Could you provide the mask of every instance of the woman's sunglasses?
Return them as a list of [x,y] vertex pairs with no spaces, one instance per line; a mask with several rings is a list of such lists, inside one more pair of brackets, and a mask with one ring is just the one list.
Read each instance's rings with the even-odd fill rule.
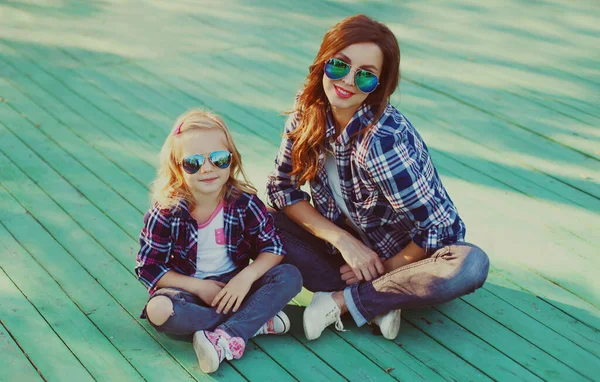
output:
[[[379,80],[376,74],[363,69],[356,69],[354,76],[354,80],[357,87],[362,93],[370,93],[374,91],[379,84]],[[332,58],[326,61],[324,71],[328,78],[332,80],[338,80],[347,76],[351,71],[351,65],[339,59]]]
[[[220,151],[215,151],[208,154],[208,159],[211,164],[221,169],[225,169],[229,167],[231,163],[231,152],[224,150],[218,150]],[[194,174],[199,171],[205,162],[205,156],[200,154],[196,154],[187,157],[182,160],[182,166],[185,172],[189,174]]]

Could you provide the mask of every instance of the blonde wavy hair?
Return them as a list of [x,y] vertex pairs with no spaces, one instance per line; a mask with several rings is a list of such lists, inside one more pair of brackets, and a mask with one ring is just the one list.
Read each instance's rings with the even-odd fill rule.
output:
[[181,201],[185,200],[190,211],[194,208],[196,201],[185,181],[181,164],[182,154],[181,142],[192,132],[200,132],[206,129],[219,129],[225,133],[228,149],[232,154],[230,177],[223,189],[223,197],[237,196],[240,191],[253,194],[257,193],[256,189],[248,180],[242,166],[241,156],[224,121],[217,114],[199,109],[193,109],[186,112],[177,118],[159,154],[160,163],[157,172],[157,177],[151,187],[151,198],[152,204],[162,209],[170,209],[177,206]]

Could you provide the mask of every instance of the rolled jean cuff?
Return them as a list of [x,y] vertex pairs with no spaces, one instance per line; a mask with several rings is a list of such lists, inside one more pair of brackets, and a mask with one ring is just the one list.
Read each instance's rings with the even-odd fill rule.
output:
[[[357,306],[354,301],[353,296],[356,293],[357,296],[357,288],[358,284],[354,284],[353,286],[349,286],[345,288],[343,293],[345,302],[348,310],[355,322],[358,327],[362,326],[367,323],[367,321],[359,310]],[[352,290],[354,286],[355,292],[354,294]]]

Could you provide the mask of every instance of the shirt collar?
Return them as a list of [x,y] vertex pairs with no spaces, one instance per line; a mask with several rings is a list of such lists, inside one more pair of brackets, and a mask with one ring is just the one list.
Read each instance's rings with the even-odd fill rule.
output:
[[[190,213],[188,204],[186,200],[183,199],[173,208],[172,212],[174,216],[178,217],[183,220],[192,220],[191,211]],[[224,207],[225,211],[235,199],[231,197],[231,192],[227,192],[224,201],[223,199]]]
[[[343,145],[347,144],[352,136],[370,124],[374,117],[375,106],[368,105],[363,103],[357,110],[348,124],[338,139]],[[331,106],[329,105],[326,112],[327,117],[326,136],[327,140],[328,140],[335,135],[335,125],[332,113]]]

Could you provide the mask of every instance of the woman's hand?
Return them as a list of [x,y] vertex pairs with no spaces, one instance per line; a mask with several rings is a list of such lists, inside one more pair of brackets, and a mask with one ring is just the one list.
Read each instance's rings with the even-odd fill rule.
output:
[[[343,267],[339,270],[342,274],[342,279],[348,284],[363,280],[370,281],[375,279],[385,272],[382,262],[378,255],[359,240],[354,237],[349,235],[336,246],[349,267],[356,277],[352,278],[347,269]],[[345,271],[341,272],[343,268]]]
[[242,271],[228,282],[219,292],[211,302],[211,306],[214,307],[218,305],[216,312],[227,314],[231,309],[234,313],[238,310],[241,304],[248,293],[255,279],[250,272],[246,272]]
[[204,302],[207,304],[210,304],[221,290],[227,285],[222,282],[214,280],[198,280],[202,281],[194,293]]
[[347,264],[345,264],[340,268],[341,278],[342,280],[346,282],[347,285],[351,285],[359,281],[351,267]]

